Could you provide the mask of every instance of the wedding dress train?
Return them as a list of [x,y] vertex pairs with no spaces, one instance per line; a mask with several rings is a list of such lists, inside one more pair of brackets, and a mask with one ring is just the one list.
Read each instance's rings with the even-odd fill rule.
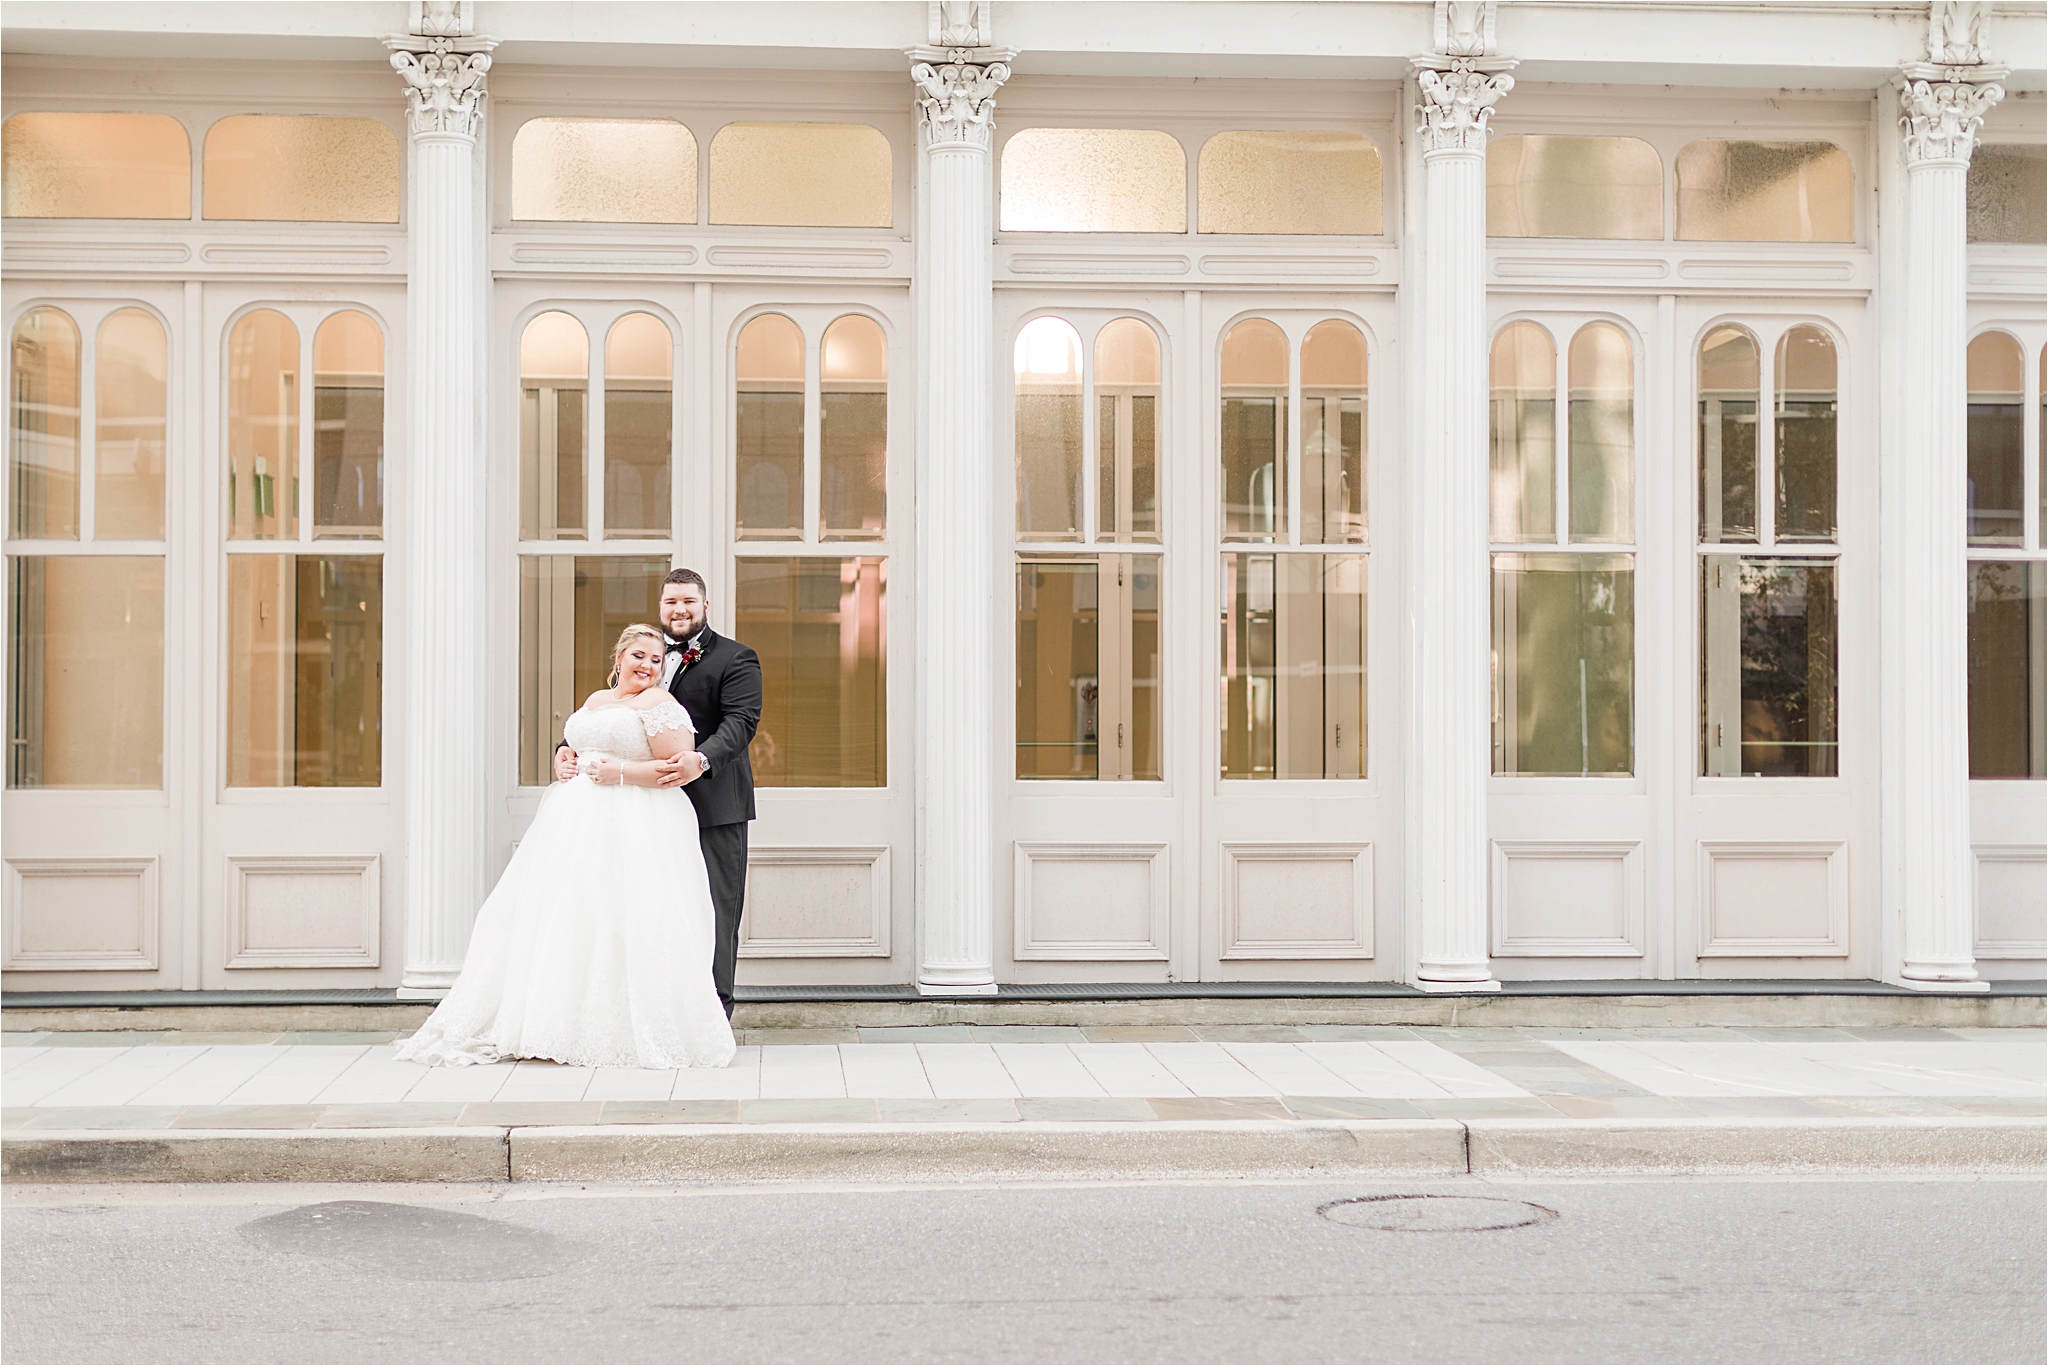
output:
[[[487,1063],[516,1058],[545,1059],[572,1065],[651,1068],[719,1067],[731,1062],[736,1046],[711,976],[715,918],[693,805],[682,790],[595,784],[582,777],[552,784],[499,882],[477,915],[464,967],[454,987],[417,1033],[397,1046],[397,1057],[435,1065]],[[565,737],[587,767],[601,757],[637,762],[651,758],[650,736],[691,726],[683,707],[668,698],[645,711],[614,703],[578,710],[565,725]]]

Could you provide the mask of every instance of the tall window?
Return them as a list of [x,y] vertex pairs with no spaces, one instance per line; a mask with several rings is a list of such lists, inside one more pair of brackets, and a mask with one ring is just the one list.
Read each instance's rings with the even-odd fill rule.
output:
[[307,332],[280,310],[258,309],[238,318],[228,336],[227,506],[229,615],[228,778],[230,786],[380,786],[382,781],[383,605],[384,338],[376,322],[353,309],[310,318]]
[[1152,326],[1136,318],[1083,319],[1089,339],[1068,319],[1041,316],[1021,329],[1014,347],[1017,619],[1016,774],[1025,779],[1155,780],[1162,777],[1160,695],[1161,349]]
[[1766,391],[1758,338],[1739,326],[1712,329],[1701,343],[1698,367],[1702,702],[1702,772],[1707,776],[1835,776],[1838,772],[1837,350],[1827,333],[1811,325],[1795,326],[1778,338]]
[[1223,340],[1220,370],[1222,775],[1226,778],[1271,779],[1363,778],[1365,772],[1366,429],[1367,353],[1363,335],[1349,322],[1325,319],[1292,336],[1273,321],[1250,317],[1233,326]]
[[[1491,360],[1492,438],[1491,473],[1493,740],[1495,774],[1525,776],[1623,776],[1633,772],[1634,403],[1633,352],[1627,336],[1612,323],[1589,322],[1573,334],[1561,368],[1551,332],[1536,322],[1512,322],[1496,337]],[[1562,409],[1555,400],[1561,385],[1568,397]]]
[[[2048,775],[2048,670],[2042,657],[2048,640],[2048,556],[2044,556],[2042,489],[2048,475],[2037,418],[2034,462],[2026,460],[2025,358],[2020,343],[2007,333],[1987,332],[1972,340],[1967,353],[1968,413],[1968,662],[1970,773],[1973,778],[2040,778]],[[2037,483],[2030,499],[2026,485],[2030,478]],[[2038,365],[2048,368],[2048,349]]]
[[32,308],[17,321],[11,337],[9,468],[12,515],[8,531],[8,786],[16,788],[160,788],[163,774],[163,643],[167,405],[167,334],[154,314],[130,306],[86,305],[73,312],[50,306]]
[[669,570],[674,432],[674,344],[667,324],[644,311],[589,310],[581,316],[556,310],[529,320],[521,335],[520,364],[520,782],[541,785],[551,778],[551,756],[567,718],[588,694],[604,686],[611,644],[626,624],[656,622],[661,580]]
[[846,314],[809,329],[781,313],[762,313],[746,323],[734,343],[734,439],[735,635],[761,655],[764,710],[749,756],[759,784],[788,787],[879,787],[887,784],[886,679],[888,544],[888,342],[880,323],[862,314]]

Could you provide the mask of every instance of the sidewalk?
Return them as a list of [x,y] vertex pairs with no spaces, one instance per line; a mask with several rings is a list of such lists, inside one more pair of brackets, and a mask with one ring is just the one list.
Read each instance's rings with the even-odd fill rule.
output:
[[1659,1170],[1916,1167],[1959,1171],[2039,1168],[2048,1100],[2048,1047],[2037,1029],[1578,1029],[1309,1026],[942,1027],[743,1031],[734,1065],[718,1071],[587,1069],[528,1062],[483,1068],[428,1069],[391,1058],[391,1034],[6,1033],[0,1145],[7,1180],[394,1179],[888,1179],[1303,1170]]

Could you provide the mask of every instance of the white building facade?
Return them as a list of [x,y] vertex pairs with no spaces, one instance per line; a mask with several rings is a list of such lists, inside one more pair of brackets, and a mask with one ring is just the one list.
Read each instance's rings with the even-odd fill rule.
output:
[[2048,503],[2044,5],[1609,3],[570,3],[19,3],[5,28],[4,304],[12,342],[6,532],[5,982],[9,991],[446,989],[473,918],[540,801],[559,728],[676,564],[711,581],[714,624],[761,652],[766,689],[741,982],[993,994],[1001,983],[1384,982],[1463,992],[1517,980],[1873,979],[1943,991],[2043,976],[2048,898]]

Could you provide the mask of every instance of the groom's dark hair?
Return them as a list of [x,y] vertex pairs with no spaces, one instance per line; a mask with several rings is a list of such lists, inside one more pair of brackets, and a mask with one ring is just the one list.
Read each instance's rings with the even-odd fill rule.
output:
[[703,577],[695,571],[687,568],[677,568],[670,571],[663,580],[664,585],[675,584],[693,584],[698,587],[701,593],[708,599],[708,587]]

